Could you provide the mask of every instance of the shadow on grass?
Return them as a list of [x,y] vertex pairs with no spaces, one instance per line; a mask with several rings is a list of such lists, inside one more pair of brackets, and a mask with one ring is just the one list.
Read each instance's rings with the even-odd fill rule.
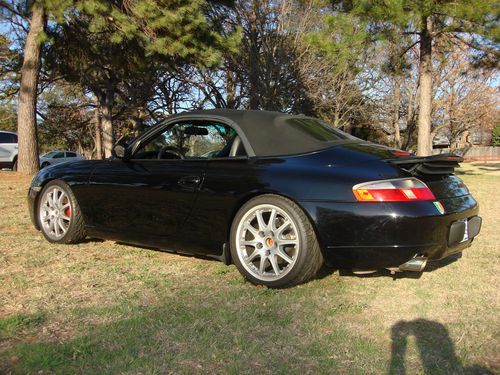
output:
[[[391,359],[389,365],[388,374],[406,374],[405,359],[409,337],[414,337],[425,374],[465,374],[469,375],[476,374],[489,374],[493,375],[493,373],[487,369],[478,365],[474,365],[471,367],[464,367],[460,362],[455,353],[455,349],[448,332],[445,326],[437,322],[424,319],[418,319],[411,321],[400,321],[392,326],[391,335]],[[415,373],[414,369],[409,369],[411,373]]]

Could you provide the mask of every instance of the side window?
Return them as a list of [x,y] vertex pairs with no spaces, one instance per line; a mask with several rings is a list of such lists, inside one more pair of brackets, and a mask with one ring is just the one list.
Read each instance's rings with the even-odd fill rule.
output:
[[17,135],[9,133],[6,133],[0,132],[0,143],[8,144],[12,144],[17,143]]
[[76,157],[76,153],[72,152],[66,152],[66,157]]
[[172,126],[140,148],[135,154],[133,159],[156,159],[160,160],[177,159],[207,159],[221,157],[229,157],[231,146],[235,139],[236,133],[232,128],[226,125],[216,123],[196,122],[182,122]]
[[55,159],[60,158],[64,158],[64,152],[56,152],[53,157]]

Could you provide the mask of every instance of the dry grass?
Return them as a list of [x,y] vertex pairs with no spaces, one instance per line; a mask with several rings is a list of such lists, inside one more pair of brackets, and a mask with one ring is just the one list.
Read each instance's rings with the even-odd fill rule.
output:
[[49,244],[30,224],[25,202],[28,180],[10,172],[0,172],[0,373],[246,373],[402,373],[406,367],[406,373],[484,373],[500,371],[498,267],[500,235],[498,224],[500,204],[496,197],[500,182],[499,165],[464,165],[461,175],[479,201],[484,222],[482,234],[458,261],[440,262],[417,279],[404,275],[395,279],[385,272],[365,277],[327,273],[322,278],[291,289],[278,291],[255,287],[243,281],[234,266],[227,267],[214,261],[180,256],[108,242],[88,241],[79,245],[61,246]]

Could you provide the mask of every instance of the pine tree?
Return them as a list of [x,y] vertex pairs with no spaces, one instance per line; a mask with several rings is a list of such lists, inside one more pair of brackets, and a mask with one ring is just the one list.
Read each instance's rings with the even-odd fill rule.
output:
[[476,57],[483,63],[496,64],[498,57],[498,47],[496,43],[500,37],[500,29],[497,22],[499,9],[498,4],[495,0],[384,0],[377,1],[368,0],[353,0],[348,8],[355,14],[369,21],[378,37],[393,37],[411,35],[415,37],[420,50],[419,73],[420,95],[420,108],[418,120],[418,155],[428,155],[431,151],[431,116],[433,83],[432,79],[433,43],[436,37],[445,36],[475,47],[478,52]]
[[[45,30],[49,17],[53,23],[65,23],[68,17],[90,16],[89,32],[107,36],[109,43],[115,45],[132,41],[144,51],[146,56],[150,58],[161,55],[174,61],[196,63],[208,66],[213,66],[219,63],[221,56],[221,49],[234,48],[237,42],[237,37],[225,38],[211,28],[205,16],[207,5],[203,0],[59,0],[38,0],[14,1],[0,0],[0,9],[4,12],[20,17],[30,24],[25,43],[19,95],[18,114],[19,154],[18,168],[21,173],[32,174],[38,170],[38,155],[36,122],[37,92],[41,63],[42,47],[46,37]],[[106,88],[105,108],[112,108],[113,98],[112,87]],[[111,113],[107,113],[109,128],[108,143],[112,141]]]

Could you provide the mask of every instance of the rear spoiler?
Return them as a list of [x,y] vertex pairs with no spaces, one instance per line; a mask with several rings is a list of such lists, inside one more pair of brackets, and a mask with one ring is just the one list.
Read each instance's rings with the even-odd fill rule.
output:
[[459,163],[464,161],[463,157],[453,154],[441,154],[432,156],[420,157],[412,156],[387,159],[385,160],[391,164],[396,165],[414,175],[448,175],[454,173],[455,168],[459,167]]

